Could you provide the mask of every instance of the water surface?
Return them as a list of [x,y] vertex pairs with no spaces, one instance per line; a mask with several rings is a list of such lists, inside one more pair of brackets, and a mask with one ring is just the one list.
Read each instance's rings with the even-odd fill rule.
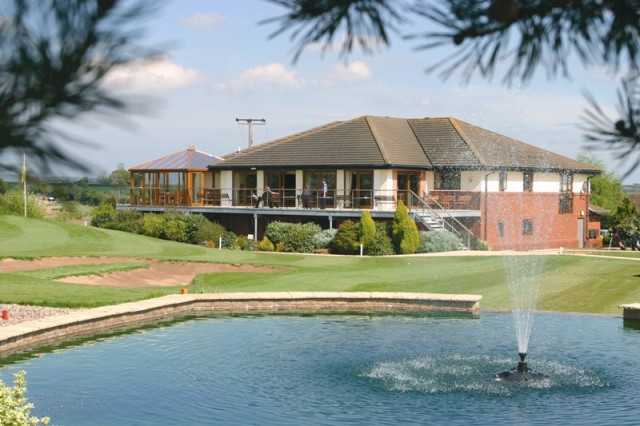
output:
[[573,315],[538,314],[530,348],[530,366],[549,375],[549,381],[521,387],[494,382],[492,374],[515,365],[515,339],[509,314],[483,314],[480,320],[403,317],[327,316],[309,317],[234,317],[193,320],[68,348],[1,368],[0,377],[6,381],[16,370],[27,370],[31,400],[36,404],[36,414],[51,416],[52,424],[93,426],[110,425],[403,425],[446,424],[539,425],[638,424],[640,417],[640,356],[640,331],[624,329],[619,318]]

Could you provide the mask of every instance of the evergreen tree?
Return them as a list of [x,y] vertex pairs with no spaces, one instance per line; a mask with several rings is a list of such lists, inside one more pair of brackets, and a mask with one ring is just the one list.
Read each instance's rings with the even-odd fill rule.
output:
[[407,208],[403,202],[399,200],[394,217],[392,227],[392,239],[397,253],[404,254],[412,254],[416,252],[420,242],[419,232],[416,223],[411,217]]
[[372,245],[375,241],[376,237],[376,225],[369,211],[364,211],[361,216],[360,223],[360,242],[363,244],[365,252],[368,252],[368,250]]

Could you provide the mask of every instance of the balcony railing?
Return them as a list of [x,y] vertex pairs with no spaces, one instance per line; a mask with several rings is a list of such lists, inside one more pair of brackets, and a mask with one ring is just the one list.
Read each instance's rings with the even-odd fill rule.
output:
[[[394,209],[400,199],[411,209],[412,191],[400,190],[355,190],[347,191],[331,189],[326,191],[318,190],[303,190],[292,188],[273,188],[269,191],[264,190],[259,192],[254,188],[208,188],[195,193],[180,189],[171,189],[156,187],[146,187],[142,188],[131,188],[129,196],[129,204],[141,206],[180,207],[198,206],[225,207],[251,207],[337,209]],[[480,193],[464,191],[432,191],[426,199],[433,204],[432,208],[480,210]]]
[[429,193],[429,196],[441,206],[447,209],[474,210],[480,210],[481,194],[482,193],[474,191],[448,190],[434,190]]

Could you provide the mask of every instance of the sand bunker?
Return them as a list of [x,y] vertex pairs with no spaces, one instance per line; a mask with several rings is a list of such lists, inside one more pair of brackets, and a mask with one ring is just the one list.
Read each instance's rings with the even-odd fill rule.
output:
[[149,267],[123,271],[114,272],[98,275],[72,276],[57,280],[67,283],[128,288],[161,287],[186,285],[190,284],[196,275],[204,273],[237,272],[274,272],[273,268],[247,265],[202,263],[149,261]]
[[0,272],[7,272],[28,271],[40,269],[45,269],[75,265],[90,265],[109,264],[133,262],[139,262],[144,260],[134,258],[118,257],[49,257],[45,258],[31,260],[13,259],[10,258],[0,259]]

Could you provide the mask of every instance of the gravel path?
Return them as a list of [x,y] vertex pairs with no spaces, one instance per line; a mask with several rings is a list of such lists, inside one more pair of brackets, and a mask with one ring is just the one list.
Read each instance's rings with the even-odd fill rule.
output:
[[4,320],[0,319],[0,327],[12,325],[22,322],[32,320],[69,313],[73,311],[72,309],[62,308],[56,308],[26,305],[7,304],[3,305],[0,305],[1,310],[7,309],[9,312],[9,320]]

